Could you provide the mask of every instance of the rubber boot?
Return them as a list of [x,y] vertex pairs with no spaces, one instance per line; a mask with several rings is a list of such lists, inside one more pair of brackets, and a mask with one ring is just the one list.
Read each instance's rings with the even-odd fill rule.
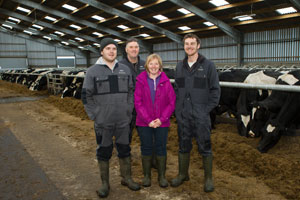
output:
[[140,190],[140,185],[132,180],[131,175],[131,160],[130,156],[125,158],[120,158],[119,160],[120,168],[121,178],[122,176],[121,184],[128,187],[130,189],[134,191]]
[[168,187],[168,182],[165,178],[166,166],[166,156],[156,156],[157,164],[158,178],[159,186],[164,188],[167,187]]
[[142,181],[142,185],[145,187],[147,187],[151,186],[151,170],[152,160],[152,156],[142,156],[142,161],[143,171],[144,177]]
[[189,174],[188,174],[190,158],[190,153],[180,153],[178,154],[179,172],[176,178],[174,178],[171,182],[171,186],[173,187],[177,187],[181,185],[184,181],[188,181],[189,179]]
[[109,184],[109,162],[107,161],[98,161],[98,165],[99,167],[100,173],[102,184],[99,190],[96,191],[98,195],[100,198],[104,198],[108,196],[110,187]]
[[203,165],[205,177],[204,190],[206,192],[212,192],[214,191],[214,187],[212,175],[212,163],[213,157],[211,156],[203,156]]

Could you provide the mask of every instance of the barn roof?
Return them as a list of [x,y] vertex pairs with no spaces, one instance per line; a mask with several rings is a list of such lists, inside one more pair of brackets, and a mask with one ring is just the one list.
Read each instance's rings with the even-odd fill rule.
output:
[[[144,49],[151,52],[153,48],[153,44],[160,43],[171,42],[182,43],[183,36],[187,33],[193,33],[197,35],[201,38],[224,35],[230,36],[234,41],[238,43],[242,42],[244,33],[290,27],[300,26],[300,4],[298,0],[194,0],[150,0],[144,1],[130,0],[44,0],[0,0],[0,31],[10,32],[19,35],[25,35],[37,39],[47,40],[52,44],[58,46],[66,46],[84,51],[97,52],[101,39],[108,36],[113,38],[121,44],[130,37],[136,37]],[[280,14],[280,10],[290,8],[285,14]],[[223,2],[221,5],[215,5],[214,2]],[[128,6],[133,3],[133,7]]]

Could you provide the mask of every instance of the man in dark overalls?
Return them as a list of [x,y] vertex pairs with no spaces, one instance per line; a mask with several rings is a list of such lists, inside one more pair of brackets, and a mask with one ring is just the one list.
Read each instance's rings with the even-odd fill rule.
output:
[[94,121],[94,125],[96,136],[96,140],[98,145],[97,152],[97,158],[101,175],[102,185],[97,194],[102,198],[108,196],[110,187],[109,184],[109,161],[112,155],[113,147],[113,136],[115,139],[115,143],[118,153],[120,168],[122,179],[121,184],[126,186],[132,190],[139,190],[140,186],[131,179],[131,165],[129,139],[129,126],[131,119],[133,108],[133,94],[134,90],[131,71],[126,65],[117,62],[117,44],[112,38],[104,38],[100,44],[100,50],[102,57],[98,59],[97,63],[88,69],[84,80],[82,92],[82,99],[86,113],[87,113],[90,119]]
[[198,53],[200,46],[200,40],[195,34],[186,34],[183,40],[186,56],[184,60],[179,62],[176,67],[175,78],[176,106],[175,113],[178,124],[179,152],[178,158],[179,164],[179,174],[171,182],[171,186],[176,187],[180,185],[185,181],[189,180],[189,176],[188,172],[190,159],[190,153],[192,149],[192,138],[195,137],[198,145],[198,152],[202,155],[205,178],[204,189],[205,192],[211,192],[214,190],[214,186],[212,176],[212,156],[211,139],[210,135],[211,131],[210,111],[219,104],[220,90],[218,75],[214,63]]

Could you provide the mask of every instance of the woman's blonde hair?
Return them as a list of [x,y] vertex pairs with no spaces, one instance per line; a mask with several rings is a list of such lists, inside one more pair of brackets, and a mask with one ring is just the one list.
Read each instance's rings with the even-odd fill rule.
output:
[[151,54],[147,57],[146,61],[145,66],[146,71],[149,72],[149,70],[148,66],[150,62],[151,61],[155,59],[157,59],[159,64],[159,70],[162,71],[163,71],[162,59],[161,58],[158,54]]

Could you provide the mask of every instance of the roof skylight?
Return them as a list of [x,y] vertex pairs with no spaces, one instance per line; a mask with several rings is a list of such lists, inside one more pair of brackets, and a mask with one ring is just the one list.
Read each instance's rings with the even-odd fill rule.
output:
[[78,30],[79,29],[81,29],[81,27],[77,25],[73,24],[72,24],[69,26]]
[[230,4],[226,1],[224,0],[212,0],[208,2],[210,2],[210,3],[218,7],[218,6],[222,6]]
[[54,33],[61,36],[64,36],[65,34],[61,32],[57,31],[54,32]]
[[65,3],[62,7],[72,11],[76,10],[77,8],[73,6],[66,4]]
[[124,25],[118,25],[117,27],[124,30],[125,29],[127,29],[130,28]]
[[155,18],[159,20],[164,20],[168,19],[168,18],[162,15],[156,15],[152,17]]
[[100,21],[104,19],[103,17],[97,15],[93,15],[92,18]]
[[18,10],[28,13],[32,12],[28,9],[18,6],[17,9]]
[[51,40],[51,38],[47,36],[44,36],[42,37],[48,40]]
[[34,24],[32,25],[35,29],[36,28],[40,30],[42,30],[44,27]]
[[181,8],[176,10],[184,14],[188,14],[192,13],[188,10],[184,8]]
[[129,7],[134,9],[138,7],[140,7],[140,5],[131,1],[129,1],[123,4]]
[[214,24],[210,22],[207,21],[207,22],[202,23],[205,24],[205,25],[211,27],[209,26],[214,26]]
[[77,37],[74,39],[80,41],[78,42],[83,42],[84,40],[84,39]]
[[147,37],[151,36],[145,33],[138,35],[143,37]]
[[63,41],[61,43],[66,45],[70,45],[69,44],[68,42]]
[[56,21],[58,19],[48,16],[46,16],[45,19],[52,21]]
[[98,32],[94,32],[91,34],[97,35],[95,36],[101,37],[104,35]]
[[2,24],[2,26],[7,28],[12,29],[13,27],[9,25],[5,24]]
[[283,15],[284,14],[294,13],[298,11],[293,7],[286,7],[288,8],[276,9],[276,13],[277,11],[278,13]]
[[177,28],[184,31],[186,30],[190,30],[191,28],[187,26],[182,26],[180,27]]
[[18,18],[9,17],[8,19],[12,21],[16,21],[14,22],[20,23],[21,20],[17,19]]

